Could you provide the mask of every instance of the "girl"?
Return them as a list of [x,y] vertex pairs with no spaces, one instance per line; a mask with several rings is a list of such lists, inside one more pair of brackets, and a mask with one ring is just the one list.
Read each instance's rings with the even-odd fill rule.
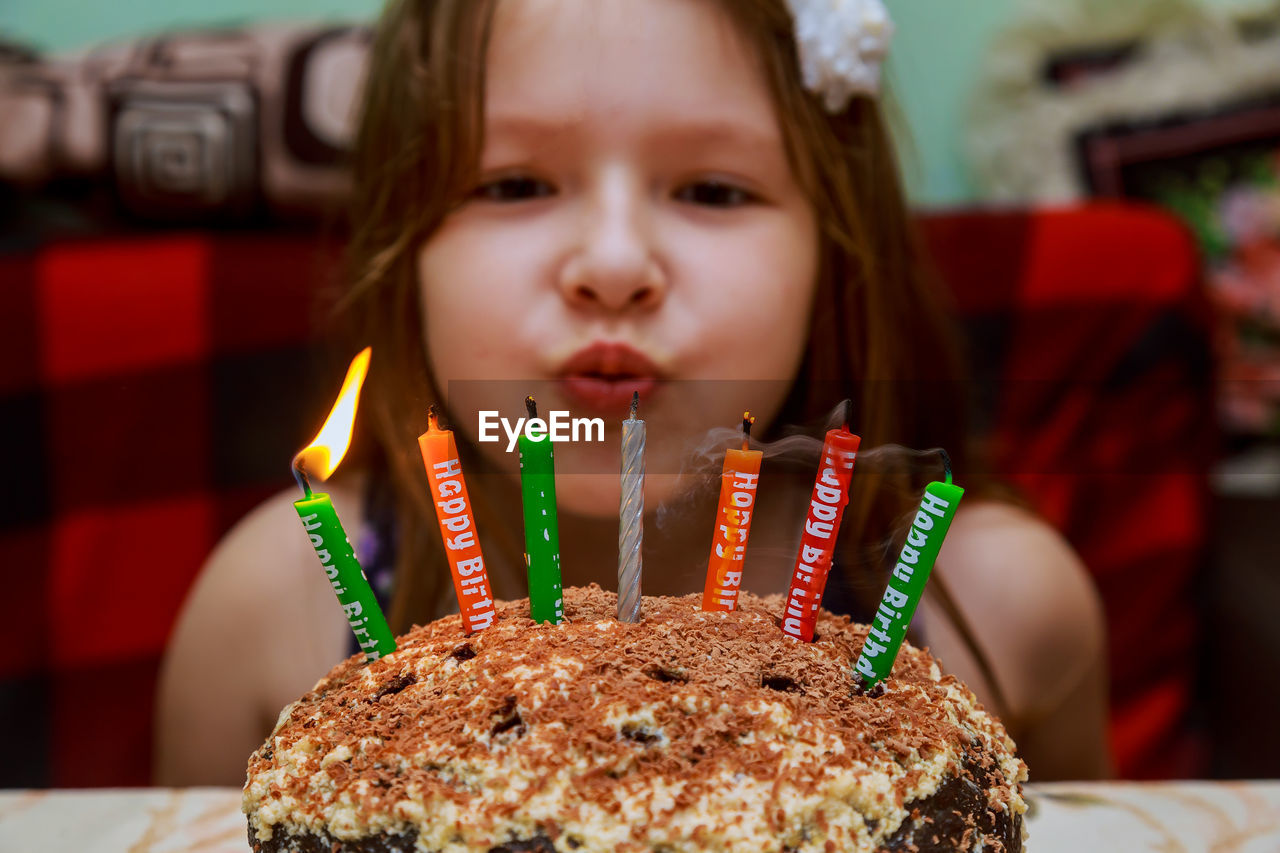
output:
[[[612,430],[603,444],[557,445],[564,585],[616,586],[617,426],[633,390],[641,390],[651,438],[646,506],[661,506],[646,537],[644,592],[673,595],[701,590],[715,497],[687,488],[676,460],[715,426],[732,424],[749,407],[766,440],[798,425],[816,428],[835,402],[847,397],[864,446],[947,447],[969,491],[944,548],[914,630],[1007,724],[1036,780],[1106,773],[1100,608],[1081,565],[1063,541],[1028,512],[995,499],[970,475],[956,414],[966,408],[952,335],[920,268],[880,106],[873,93],[875,50],[851,73],[822,73],[817,35],[845,32],[874,47],[877,24],[820,3],[803,45],[784,0],[398,0],[389,7],[374,45],[355,162],[353,283],[344,306],[359,340],[375,346],[360,419],[377,440],[377,462],[329,488],[371,574],[394,552],[393,630],[434,618],[456,607],[415,440],[430,402],[440,402],[458,433],[494,593],[504,599],[526,595],[514,461],[502,444],[477,443],[479,409],[514,414],[535,384],[540,406],[605,417]],[[350,651],[350,634],[292,508],[292,493],[271,501],[240,524],[213,554],[181,617],[163,672],[158,731],[158,782],[235,784],[278,711]],[[827,601],[864,613],[884,584],[883,542],[916,484],[911,471],[895,465],[858,469]],[[811,456],[795,473],[766,461],[743,586],[759,594],[785,592],[816,462]]]

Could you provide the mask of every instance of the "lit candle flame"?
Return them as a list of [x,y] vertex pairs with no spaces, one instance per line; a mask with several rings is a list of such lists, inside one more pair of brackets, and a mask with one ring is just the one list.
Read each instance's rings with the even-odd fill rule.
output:
[[323,481],[328,479],[340,464],[349,447],[358,405],[360,391],[367,372],[371,354],[371,347],[366,347],[351,362],[345,379],[333,408],[313,441],[299,453],[295,464],[305,468],[306,473]]

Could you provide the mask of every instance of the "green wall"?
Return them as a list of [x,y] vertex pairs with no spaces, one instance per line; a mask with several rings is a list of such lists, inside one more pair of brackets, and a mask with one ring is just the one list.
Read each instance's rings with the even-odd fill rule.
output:
[[961,204],[972,199],[973,191],[964,166],[962,139],[966,103],[991,38],[1010,17],[1016,0],[884,0],[897,27],[888,67],[888,88],[903,119],[900,148],[908,189],[916,203],[933,206]]
[[[966,102],[990,40],[1023,0],[885,0],[898,29],[887,78],[905,121],[902,148],[908,186],[916,203],[933,206],[962,204],[974,198],[964,165],[962,138]],[[372,17],[381,5],[380,0],[210,0],[180,4],[170,0],[116,0],[110,3],[63,0],[0,0],[0,33],[51,52],[71,49],[108,39],[174,26],[235,23],[254,20],[299,18],[340,20]],[[1214,5],[1248,5],[1259,0],[1204,0]]]
[[82,47],[99,41],[171,27],[214,24],[234,24],[257,20],[298,18],[342,20],[373,16],[381,6],[380,0],[204,0],[110,0],[0,0],[0,33],[33,45],[44,51],[59,51]]

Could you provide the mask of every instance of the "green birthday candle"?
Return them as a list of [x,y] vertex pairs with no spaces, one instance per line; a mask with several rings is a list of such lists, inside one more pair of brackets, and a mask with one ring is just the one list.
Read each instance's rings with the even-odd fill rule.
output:
[[525,554],[528,576],[531,618],[540,623],[559,624],[563,618],[563,600],[555,488],[553,444],[546,429],[534,430],[533,425],[538,422],[535,400],[530,396],[525,401],[531,424],[518,438],[525,537]]
[[946,468],[945,482],[934,481],[926,485],[921,501],[879,606],[872,620],[867,637],[855,665],[855,670],[865,690],[869,690],[888,677],[922,595],[945,536],[965,490],[953,484],[949,459],[943,451]]
[[326,480],[334,472],[348,449],[358,403],[359,391],[368,368],[371,352],[367,347],[353,360],[337,400],[316,438],[293,459],[293,473],[304,495],[294,506],[357,641],[370,662],[396,650],[395,640],[336,513],[328,494],[311,491],[310,474]]
[[293,504],[300,518],[360,648],[370,662],[396,650],[395,640],[373,592],[355,555],[328,494],[306,491],[306,496]]

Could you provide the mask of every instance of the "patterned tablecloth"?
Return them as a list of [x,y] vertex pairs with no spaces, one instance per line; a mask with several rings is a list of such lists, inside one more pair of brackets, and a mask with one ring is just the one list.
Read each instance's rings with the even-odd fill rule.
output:
[[[1280,781],[1230,783],[1098,784],[1044,784],[1027,786],[1031,805],[1028,853],[1070,853],[1108,851],[1178,853],[1277,853],[1280,849]],[[78,791],[0,791],[0,853],[25,853],[29,851],[77,851],[81,853],[246,853],[246,824],[240,812],[240,791],[232,789],[142,789]]]

